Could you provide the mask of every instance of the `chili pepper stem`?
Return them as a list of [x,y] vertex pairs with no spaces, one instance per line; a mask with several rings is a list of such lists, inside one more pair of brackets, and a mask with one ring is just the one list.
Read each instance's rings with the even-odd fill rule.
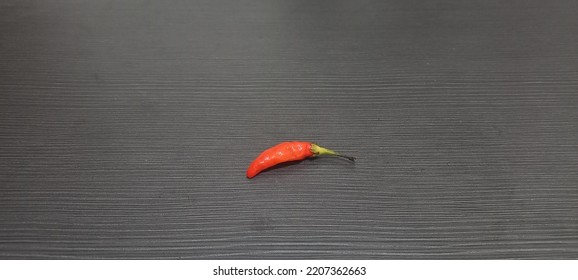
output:
[[317,145],[312,143],[311,146],[311,152],[315,154],[315,156],[324,155],[335,156],[345,158],[353,162],[355,162],[355,158],[350,156],[342,155],[331,150]]

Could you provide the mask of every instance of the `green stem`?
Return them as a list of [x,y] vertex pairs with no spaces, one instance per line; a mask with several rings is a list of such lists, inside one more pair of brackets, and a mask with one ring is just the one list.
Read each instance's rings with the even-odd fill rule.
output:
[[317,145],[312,143],[311,146],[311,152],[313,152],[316,156],[323,155],[335,156],[345,158],[353,162],[355,162],[355,158],[350,156],[342,155],[331,150]]

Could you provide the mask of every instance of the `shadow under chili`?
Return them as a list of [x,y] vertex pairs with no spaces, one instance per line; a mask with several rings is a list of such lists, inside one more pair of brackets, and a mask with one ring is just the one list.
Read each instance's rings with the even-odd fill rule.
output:
[[348,162],[352,164],[354,164],[354,163],[344,158],[338,157],[314,157],[310,158],[306,158],[308,159],[294,161],[284,162],[268,168],[259,173],[263,173],[278,169],[283,168],[290,166],[297,165],[303,162],[308,161],[312,161],[323,160],[332,159],[336,161],[341,161]]

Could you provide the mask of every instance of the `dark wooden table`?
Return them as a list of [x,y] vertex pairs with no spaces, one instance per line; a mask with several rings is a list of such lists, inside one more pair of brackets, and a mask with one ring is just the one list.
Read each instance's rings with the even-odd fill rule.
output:
[[[578,258],[578,1],[417,1],[411,0],[367,1],[140,1],[6,0],[0,2],[0,259],[90,258],[299,259]],[[309,140],[359,158],[355,165],[333,157],[311,160],[265,172],[252,180],[245,179],[245,168],[262,150],[283,140]]]

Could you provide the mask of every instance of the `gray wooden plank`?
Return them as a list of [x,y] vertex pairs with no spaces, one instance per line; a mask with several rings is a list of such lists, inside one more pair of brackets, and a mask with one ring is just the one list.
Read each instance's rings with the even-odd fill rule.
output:
[[[504,258],[553,259],[578,257],[578,57],[575,49],[578,39],[575,1],[307,1],[49,1],[5,1],[0,6],[0,259],[112,258],[281,259],[500,259]],[[249,181],[243,176],[247,165],[265,148],[285,140],[309,140],[359,158],[355,166],[335,158],[314,159],[266,172]]]

